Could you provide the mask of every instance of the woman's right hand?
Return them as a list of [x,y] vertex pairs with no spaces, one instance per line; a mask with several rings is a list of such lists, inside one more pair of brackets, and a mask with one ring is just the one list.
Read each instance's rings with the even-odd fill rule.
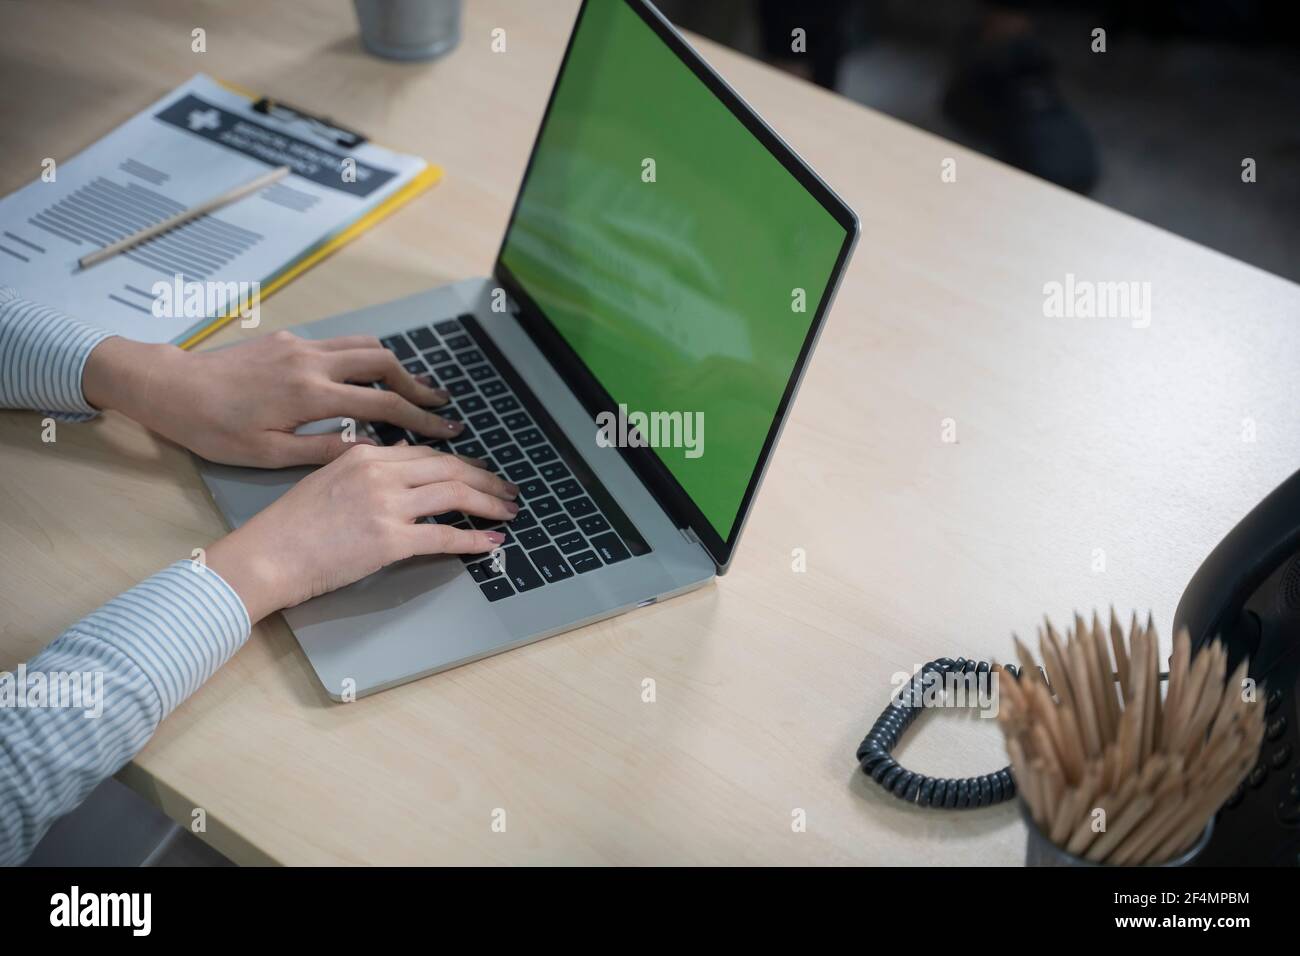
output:
[[207,549],[207,563],[241,596],[253,623],[270,614],[361,579],[387,565],[415,555],[485,553],[503,544],[503,534],[417,521],[420,517],[452,511],[509,522],[518,512],[516,486],[457,457],[424,447],[403,445],[386,447],[359,445],[307,476],[261,513]]

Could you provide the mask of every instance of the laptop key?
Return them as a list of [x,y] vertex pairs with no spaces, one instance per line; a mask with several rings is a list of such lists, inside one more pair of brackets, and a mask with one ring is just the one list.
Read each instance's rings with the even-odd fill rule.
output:
[[559,498],[564,499],[570,498],[583,493],[582,486],[575,480],[570,478],[561,481],[554,484],[553,491]]
[[505,416],[502,420],[504,426],[513,431],[517,431],[525,428],[530,424],[530,420],[526,414],[522,412],[516,412]]
[[453,446],[457,454],[468,457],[481,458],[486,455],[486,450],[478,441],[468,441],[463,443],[459,443]]
[[521,532],[517,535],[517,539],[522,546],[527,549],[531,549],[539,547],[548,543],[549,539],[545,532],[539,527],[534,527]]
[[466,335],[462,334],[458,334],[445,339],[445,346],[453,351],[458,351],[472,347],[473,343],[471,339]]
[[589,536],[596,535],[603,531],[609,530],[610,526],[603,515],[597,513],[581,518],[578,522],[578,526],[583,533]]
[[467,520],[463,514],[457,511],[452,511],[433,516],[434,523],[443,524],[454,524],[458,522]]
[[584,549],[586,545],[585,539],[578,532],[574,532],[555,538],[555,544],[563,553],[568,554]]
[[422,375],[427,374],[428,370],[427,366],[423,362],[418,359],[412,359],[402,363],[405,370],[413,375]]
[[478,561],[467,566],[468,571],[473,579],[478,582],[483,582],[488,580],[501,574],[501,571],[495,568],[493,561],[489,560]]
[[517,483],[537,475],[536,470],[529,461],[520,461],[506,467],[505,471],[508,478]]
[[518,483],[521,496],[527,499],[531,499],[546,494],[547,486],[539,479],[533,478]]
[[569,561],[573,569],[580,574],[596,569],[602,566],[600,560],[594,552],[589,550],[569,557]]
[[553,448],[549,445],[540,445],[527,450],[528,457],[535,463],[539,465],[548,462],[557,458],[557,454]]
[[558,550],[553,546],[547,546],[534,550],[528,554],[537,570],[548,583],[559,581],[573,576],[573,572]]
[[470,378],[477,382],[481,382],[493,377],[495,374],[494,370],[488,365],[476,365],[468,369],[468,373]]
[[483,411],[486,407],[486,401],[481,397],[477,395],[466,395],[460,402],[461,408],[468,414],[473,414]]
[[575,525],[568,516],[561,513],[549,517],[543,520],[543,525],[550,534],[554,536],[558,536],[574,531]]
[[443,335],[452,335],[462,332],[462,328],[459,322],[454,319],[448,319],[435,324],[433,328]]
[[549,482],[554,482],[568,476],[570,471],[561,463],[557,461],[546,464],[539,469],[542,477]]
[[457,353],[456,357],[458,362],[464,366],[476,365],[485,362],[483,355],[476,349],[469,349],[469,350]]
[[591,543],[603,560],[607,563],[614,563],[629,558],[630,554],[625,546],[615,533],[611,532],[593,537]]
[[497,525],[502,524],[501,519],[486,517],[474,516],[470,516],[469,520],[472,527],[481,530],[495,529]]
[[[474,385],[470,380],[462,378],[458,380],[447,383],[444,386],[450,393],[454,397],[466,396],[474,390]],[[468,401],[467,397],[464,401]]]
[[523,452],[516,446],[512,444],[500,447],[493,451],[499,461],[504,465],[510,465],[523,459]]
[[405,439],[407,433],[402,429],[387,423],[380,422],[371,424],[380,442],[385,445],[393,445]]
[[425,362],[432,366],[440,365],[450,361],[451,357],[447,351],[439,348],[424,352],[422,357]]
[[520,445],[525,447],[537,444],[543,441],[544,437],[538,428],[533,427],[517,431],[515,434],[515,439]]
[[463,369],[453,363],[450,363],[437,367],[434,372],[440,382],[447,382],[456,379],[463,378],[465,374]]
[[529,511],[525,509],[519,512],[510,522],[510,527],[514,529],[517,533],[534,526],[537,524],[537,518]]
[[497,577],[479,584],[480,589],[489,601],[495,601],[514,595],[515,591],[504,577]]
[[[500,414],[504,414],[518,410],[520,406],[517,399],[511,395],[503,395],[502,397],[496,398],[492,401],[493,408]],[[489,393],[486,387],[481,388],[484,393],[490,396],[498,393]],[[500,391],[505,392],[504,385]]]
[[381,339],[381,344],[386,348],[394,353],[399,360],[405,361],[415,357],[415,351],[402,335],[394,335]]
[[575,518],[580,518],[597,512],[597,510],[590,498],[583,497],[564,501],[564,508]]
[[481,433],[479,437],[490,449],[509,442],[512,439],[510,435],[505,429],[497,427]]
[[518,545],[505,548],[504,561],[506,576],[518,591],[523,592],[542,586],[544,582],[542,578],[534,568],[524,551]]
[[480,383],[479,388],[482,394],[490,398],[504,394],[507,390],[506,386],[498,378]]
[[531,506],[534,513],[542,518],[555,514],[560,511],[560,504],[553,496],[546,496],[532,501]]
[[482,430],[496,427],[500,423],[497,418],[491,411],[482,411],[475,414],[471,414],[468,421],[477,429]]
[[421,351],[436,348],[438,344],[438,340],[431,329],[427,327],[419,327],[407,331],[406,336],[415,347]]

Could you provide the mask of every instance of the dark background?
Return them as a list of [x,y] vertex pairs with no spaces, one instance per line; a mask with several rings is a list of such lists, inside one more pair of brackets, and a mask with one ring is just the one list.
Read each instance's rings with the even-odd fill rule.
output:
[[[955,122],[941,106],[961,62],[979,53],[989,24],[1028,24],[1035,45],[1050,60],[1047,72],[1032,79],[1048,85],[1096,148],[1096,183],[1077,189],[1104,204],[1292,280],[1300,280],[1300,54],[1300,2],[1270,0],[1156,0],[1152,2],[1008,2],[1000,7],[980,0],[935,0],[919,3],[900,0],[660,0],[661,10],[679,26],[818,80],[858,102],[982,152],[1008,160],[997,139]],[[791,23],[806,30],[809,63],[789,54],[774,57],[772,37],[788,38]],[[1079,150],[1045,127],[1042,138],[1061,152],[1054,164],[1077,162]],[[1242,183],[1242,159],[1256,159],[1256,183]],[[1092,30],[1106,29],[1106,53],[1092,53]],[[1004,103],[990,105],[1007,117]]]

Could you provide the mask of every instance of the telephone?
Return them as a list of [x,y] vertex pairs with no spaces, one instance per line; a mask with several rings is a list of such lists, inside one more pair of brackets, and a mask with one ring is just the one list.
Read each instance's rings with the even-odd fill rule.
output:
[[[1172,633],[1188,628],[1194,650],[1220,637],[1229,651],[1228,673],[1248,656],[1250,676],[1260,690],[1266,717],[1265,737],[1255,766],[1217,814],[1210,841],[1193,864],[1211,866],[1300,865],[1300,533],[1300,474],[1298,470],[1258,504],[1213,550],[1193,576],[1176,607]],[[926,664],[886,707],[856,752],[861,770],[900,800],[923,806],[951,809],[983,807],[1016,797],[1016,786],[1009,768],[967,779],[935,779],[907,770],[893,758],[892,751],[924,707],[924,681],[953,675],[977,678],[988,676],[989,662],[941,658]]]
[[1265,736],[1257,764],[1219,812],[1210,843],[1196,861],[1196,866],[1300,865],[1300,706],[1300,474],[1298,470],[1248,513],[1203,562],[1187,586],[1174,614],[1174,633],[1186,626],[1194,649],[1220,636],[1229,650],[1229,672],[1246,655],[1250,660],[1249,675],[1261,689],[1267,718]]

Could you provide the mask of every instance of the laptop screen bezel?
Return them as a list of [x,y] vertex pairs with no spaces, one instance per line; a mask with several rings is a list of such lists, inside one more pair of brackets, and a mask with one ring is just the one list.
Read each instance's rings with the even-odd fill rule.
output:
[[[632,9],[719,100],[845,230],[844,239],[758,457],[728,534],[722,536],[651,447],[622,447],[618,449],[638,477],[679,527],[689,529],[714,561],[720,574],[726,571],[817,338],[821,330],[859,232],[858,217],[775,132],[715,72],[652,5],[644,0],[617,0]],[[512,208],[493,269],[493,276],[518,306],[517,321],[573,391],[593,419],[602,412],[616,413],[619,406],[503,262],[503,257],[556,95],[590,0],[583,0],[573,26]]]

